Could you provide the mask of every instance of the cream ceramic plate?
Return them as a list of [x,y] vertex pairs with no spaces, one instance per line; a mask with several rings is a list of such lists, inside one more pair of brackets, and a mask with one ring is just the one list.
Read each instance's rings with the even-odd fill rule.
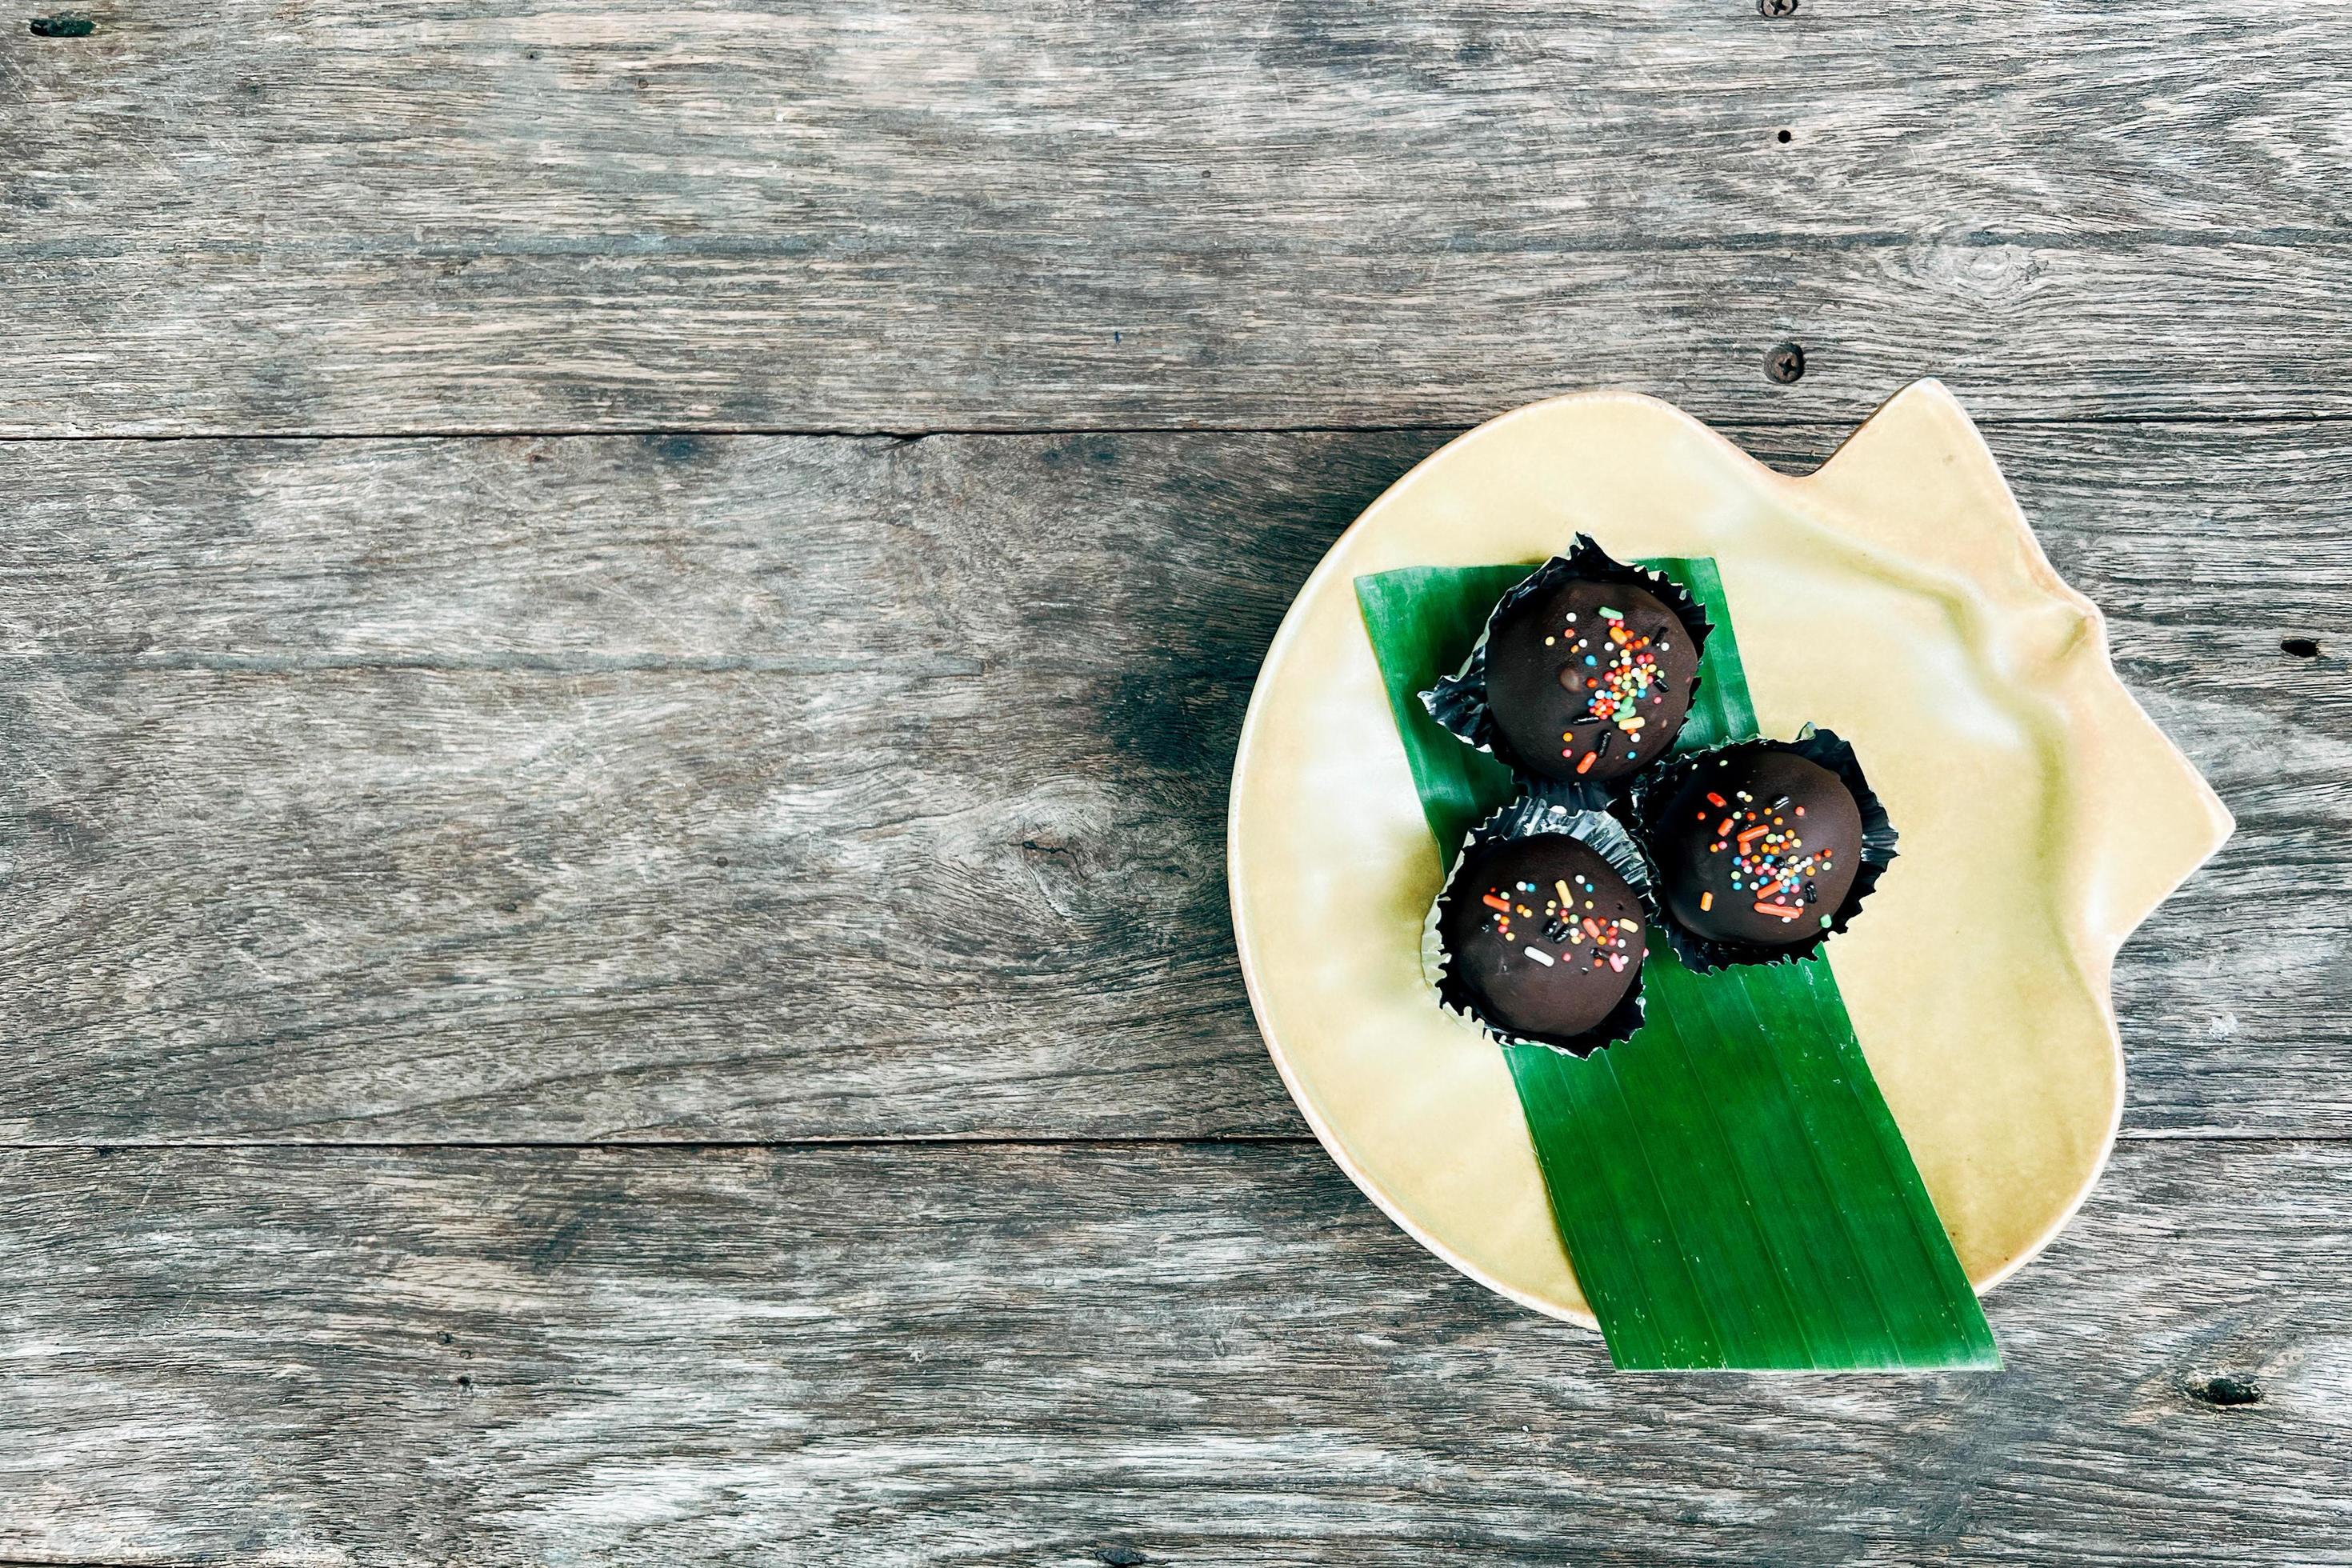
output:
[[1372,504],[1313,573],[1272,643],[1236,756],[1229,831],[1229,878],[1241,960],[1260,1026],[1287,1087],[1332,1157],[1406,1232],[1475,1279],[1549,1315],[1591,1322],[1552,1225],[1511,1080],[1496,1047],[1440,1012],[1422,975],[1419,935],[1441,874],[1353,596],[1355,576],[1403,566],[1537,561],[1584,531],[1618,556],[1712,555],[1718,562],[1763,731],[1786,738],[1810,720],[1852,740],[1903,836],[1902,854],[1859,921],[1829,949],[1862,1044],[1970,1279],[1983,1289],[2049,1242],[2091,1186],[2113,1142],[2123,1061],[2108,990],[2111,959],[2127,933],[2228,836],[2227,811],[2116,679],[2096,608],[2055,576],[1969,418],[1939,384],[1921,382],[1882,408],[1813,476],[1779,476],[1673,406],[1637,395],[1593,394],[1543,402],[1496,419],[1436,452]]

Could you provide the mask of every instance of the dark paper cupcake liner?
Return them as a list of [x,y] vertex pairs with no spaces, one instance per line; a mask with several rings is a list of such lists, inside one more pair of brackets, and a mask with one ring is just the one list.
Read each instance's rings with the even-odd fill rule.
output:
[[1748,741],[1666,759],[1636,775],[1621,808],[1646,855],[1662,840],[1662,810],[1702,767],[1743,751],[1771,750],[1790,752],[1834,773],[1853,795],[1861,816],[1860,864],[1846,897],[1831,915],[1831,923],[1800,942],[1785,945],[1738,942],[1705,937],[1678,923],[1662,897],[1651,898],[1654,926],[1685,966],[1701,974],[1737,965],[1797,963],[1811,956],[1832,937],[1844,931],[1895,856],[1898,837],[1879,797],[1870,786],[1851,745],[1833,732],[1807,725],[1794,742]]
[[[1664,574],[1618,562],[1587,536],[1579,533],[1567,552],[1544,563],[1498,598],[1462,669],[1420,695],[1423,705],[1439,725],[1476,750],[1486,752],[1511,768],[1522,789],[1543,799],[1578,808],[1601,808],[1622,795],[1629,780],[1620,779],[1600,784],[1558,780],[1529,768],[1514,753],[1494,722],[1487,699],[1486,649],[1496,618],[1522,601],[1570,579],[1623,584],[1647,591],[1674,614],[1690,637],[1695,659],[1703,660],[1706,641],[1712,628],[1704,608],[1680,584]],[[1695,670],[1690,696],[1695,702],[1700,679]]]
[[1588,845],[1629,885],[1654,931],[1660,921],[1650,866],[1639,844],[1618,818],[1606,812],[1523,795],[1479,824],[1466,835],[1446,882],[1425,921],[1423,942],[1424,968],[1446,1010],[1473,1023],[1499,1044],[1540,1046],[1581,1058],[1631,1037],[1644,1018],[1643,981],[1639,972],[1622,1000],[1593,1028],[1580,1035],[1561,1037],[1521,1034],[1488,1021],[1454,972],[1452,956],[1439,933],[1439,921],[1470,851],[1491,843],[1553,834],[1568,836]]

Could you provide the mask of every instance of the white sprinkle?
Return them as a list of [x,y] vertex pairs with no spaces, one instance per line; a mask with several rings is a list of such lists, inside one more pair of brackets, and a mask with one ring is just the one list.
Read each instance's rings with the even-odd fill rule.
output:
[[1529,945],[1523,948],[1523,952],[1529,957],[1546,966],[1553,966],[1556,962],[1550,955],[1533,946]]

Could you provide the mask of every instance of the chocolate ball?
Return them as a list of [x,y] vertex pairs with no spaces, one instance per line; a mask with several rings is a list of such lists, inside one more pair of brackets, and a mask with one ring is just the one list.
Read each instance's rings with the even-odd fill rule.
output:
[[1556,779],[1601,783],[1626,775],[1664,755],[1688,715],[1699,651],[1683,623],[1654,595],[1623,583],[1570,580],[1510,607],[1490,628],[1486,655],[1487,700],[1494,724],[1515,760],[1524,770]]
[[1577,837],[1548,833],[1472,847],[1450,882],[1439,917],[1439,933],[1454,975],[1484,1019],[1507,1031],[1528,1037],[1562,1038],[1586,1034],[1602,1022],[1634,985],[1645,951],[1642,908],[1633,891],[1600,854]]
[[1801,943],[1829,929],[1861,868],[1862,824],[1856,800],[1835,773],[1791,752],[1768,744],[1730,748],[1717,757],[1705,759],[1653,819],[1653,848],[1658,862],[1660,894],[1668,911],[1685,930],[1715,941],[1776,946]]

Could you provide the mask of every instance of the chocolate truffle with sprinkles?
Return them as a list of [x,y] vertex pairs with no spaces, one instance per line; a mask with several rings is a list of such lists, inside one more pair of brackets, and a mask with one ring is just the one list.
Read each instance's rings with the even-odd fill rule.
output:
[[1486,658],[1487,700],[1495,727],[1515,760],[1528,772],[1557,779],[1598,784],[1622,778],[1664,755],[1688,715],[1699,655],[1698,644],[1674,613],[1654,595],[1631,584],[1571,578],[1509,606],[1490,626]]
[[1645,952],[1642,909],[1635,893],[1595,849],[1574,837],[1554,832],[1474,846],[1452,878],[1439,911],[1438,933],[1452,972],[1484,1020],[1509,1033],[1538,1038],[1568,1038],[1600,1026],[1634,986]]
[[1686,930],[1712,941],[1786,947],[1813,939],[1831,927],[1862,867],[1863,828],[1857,800],[1835,773],[1788,749],[1759,744],[1736,747],[1701,763],[1653,818],[1652,847],[1658,863],[1659,893],[1668,912]]

